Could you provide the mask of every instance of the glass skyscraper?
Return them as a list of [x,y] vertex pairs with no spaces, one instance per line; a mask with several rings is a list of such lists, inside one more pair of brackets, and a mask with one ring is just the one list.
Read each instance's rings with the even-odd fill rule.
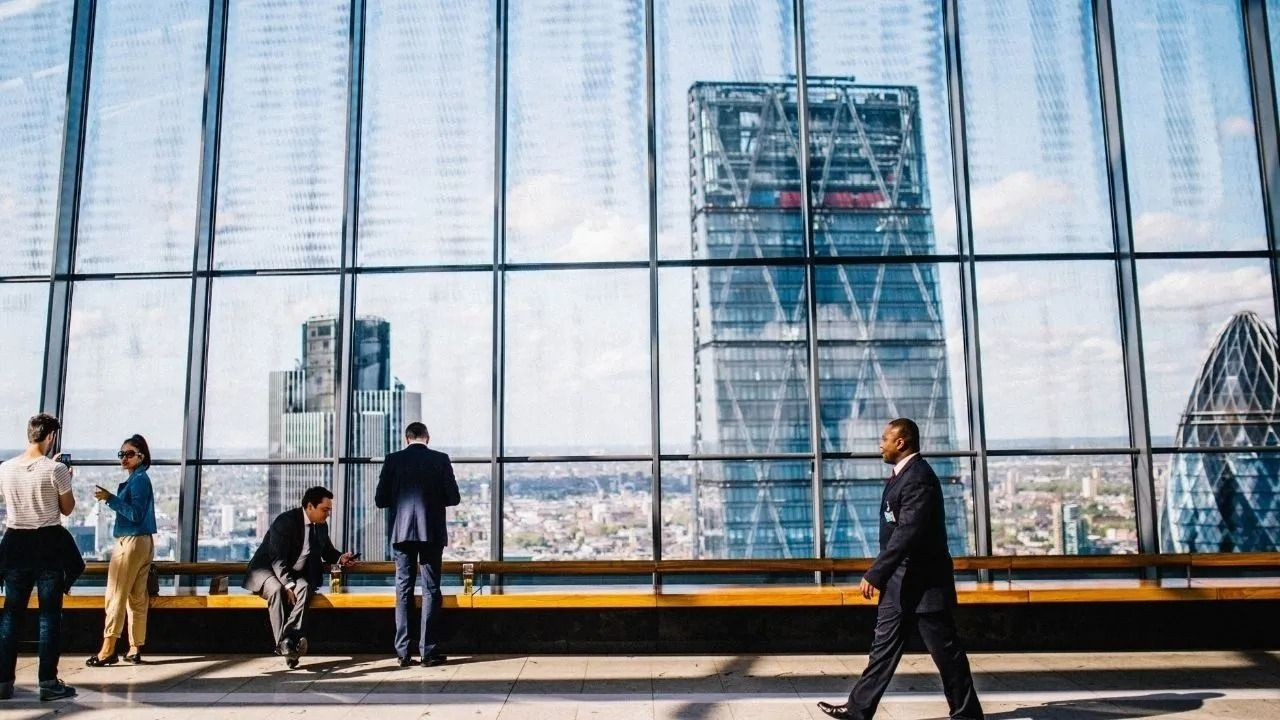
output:
[[[334,399],[335,345],[338,320],[330,316],[309,319],[302,327],[302,359],[298,368],[270,373],[269,457],[283,459],[314,459],[331,455],[335,416]],[[406,424],[421,420],[421,394],[407,391],[403,383],[392,377],[390,369],[390,324],[382,318],[363,316],[356,319],[354,340],[351,421],[351,454],[360,458],[381,457],[399,448]],[[380,557],[386,553],[386,513],[374,507],[374,496],[380,465],[363,464],[350,468],[346,513],[351,525],[349,546],[367,557]],[[270,465],[268,471],[268,514],[270,518],[297,505],[304,491],[311,486],[326,484],[327,468],[322,465]]]
[[[815,276],[820,369],[825,388],[820,405],[822,443],[833,450],[878,437],[886,421],[911,416],[921,427],[923,436],[950,448],[955,436],[937,277],[933,266],[908,264],[867,264],[824,268]],[[694,272],[695,452],[711,446],[728,455],[809,452],[805,268],[762,266],[714,267]],[[912,87],[866,86],[841,79],[811,80],[809,100],[816,254],[830,257],[934,253],[917,91]],[[796,90],[793,85],[762,83],[696,83],[689,92],[690,110],[693,257],[719,260],[803,255]],[[809,462],[731,462],[698,464],[697,555],[709,557],[803,557],[813,552]],[[839,468],[823,483],[827,553],[836,556],[870,556],[878,552],[879,502],[885,472],[872,464]],[[968,532],[964,495],[954,460],[934,462],[944,485],[953,551],[963,553]]]
[[[1271,552],[1280,544],[1280,456],[1247,450],[1238,453],[1186,452],[1174,455],[1161,515],[1162,548],[1171,552]],[[1248,447],[1280,446],[1280,366],[1276,363],[1280,348],[1275,331],[1256,314],[1248,311],[1235,314],[1219,335],[1194,387],[1178,427],[1177,440],[1180,449]]]

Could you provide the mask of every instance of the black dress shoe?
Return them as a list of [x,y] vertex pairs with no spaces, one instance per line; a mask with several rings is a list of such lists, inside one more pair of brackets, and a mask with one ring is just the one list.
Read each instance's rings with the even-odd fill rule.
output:
[[419,663],[424,667],[431,667],[443,665],[447,663],[447,656],[438,654],[432,654],[434,655],[424,656]]
[[856,714],[849,710],[847,704],[835,705],[824,702],[817,702],[818,708],[827,715],[838,720],[861,720],[861,716]]
[[137,653],[131,654],[126,654],[122,657],[124,661],[136,665],[141,664],[144,662],[141,655],[141,649]]
[[406,656],[401,656],[397,659],[399,667],[409,667],[413,662],[413,658]]
[[117,664],[119,661],[119,655],[114,653],[106,658],[101,658],[96,654],[91,656],[85,661],[85,665],[89,667],[102,667]]

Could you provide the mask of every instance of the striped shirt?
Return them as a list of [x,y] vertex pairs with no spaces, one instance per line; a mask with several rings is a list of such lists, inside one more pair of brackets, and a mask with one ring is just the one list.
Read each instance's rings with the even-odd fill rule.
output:
[[0,494],[3,498],[6,512],[5,525],[11,529],[33,529],[60,524],[61,516],[58,499],[59,495],[72,491],[72,479],[70,470],[61,463],[42,456],[35,459],[15,458],[0,464]]

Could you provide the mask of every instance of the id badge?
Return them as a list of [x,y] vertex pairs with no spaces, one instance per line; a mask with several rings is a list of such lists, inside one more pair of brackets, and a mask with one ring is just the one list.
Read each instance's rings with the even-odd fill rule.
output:
[[886,503],[883,513],[884,520],[890,524],[896,523],[896,518],[893,512],[890,508],[888,504]]

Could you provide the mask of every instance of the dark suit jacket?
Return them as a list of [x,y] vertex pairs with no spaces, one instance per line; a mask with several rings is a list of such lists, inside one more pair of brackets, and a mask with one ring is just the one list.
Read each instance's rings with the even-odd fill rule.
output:
[[316,534],[319,547],[311,547],[307,564],[302,573],[292,570],[302,551],[305,522],[304,509],[300,507],[279,514],[272,523],[261,544],[249,563],[243,587],[251,592],[260,593],[268,579],[274,576],[284,585],[300,577],[304,577],[314,590],[319,587],[322,577],[322,563],[337,563],[341,553],[330,542],[327,524],[316,524]]
[[419,442],[386,456],[375,493],[375,503],[378,508],[390,508],[389,534],[391,545],[407,542],[423,542],[444,546],[448,544],[446,528],[446,508],[460,504],[460,495],[448,455],[431,449]]
[[[864,577],[881,592],[881,602],[891,603],[901,608],[918,612],[935,612],[954,606],[956,599],[952,559],[949,555],[941,485],[929,463],[917,455],[903,469],[897,477],[886,483],[880,507],[880,553]],[[892,513],[893,522],[884,515],[887,508]]]

